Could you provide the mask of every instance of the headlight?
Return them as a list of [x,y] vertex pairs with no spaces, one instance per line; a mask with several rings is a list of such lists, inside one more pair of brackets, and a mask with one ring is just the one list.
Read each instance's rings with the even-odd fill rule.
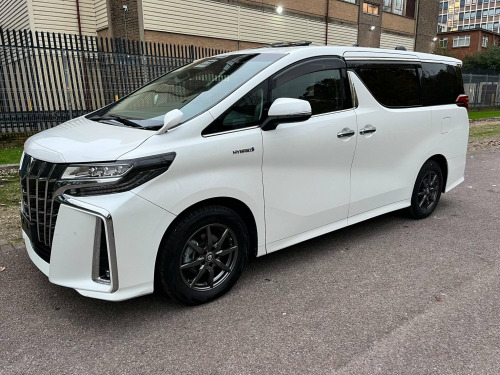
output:
[[175,153],[169,153],[167,154],[159,155],[131,160],[112,162],[80,164],[71,164],[67,166],[58,184],[66,194],[75,196],[98,195],[122,192],[130,190],[158,176],[167,170],[175,158]]
[[134,167],[132,164],[114,164],[98,163],[100,164],[84,165],[76,165],[67,167],[63,174],[62,179],[91,179],[97,181],[110,182],[118,180]]

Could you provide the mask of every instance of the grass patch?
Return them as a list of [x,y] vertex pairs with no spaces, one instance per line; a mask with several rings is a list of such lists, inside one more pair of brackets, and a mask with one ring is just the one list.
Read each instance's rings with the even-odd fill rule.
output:
[[469,119],[473,120],[478,119],[488,118],[495,117],[500,117],[500,111],[479,111],[477,112],[470,112],[468,113],[469,117]]
[[489,124],[491,125],[487,125],[475,127],[471,127],[470,130],[470,137],[474,138],[485,137],[500,135],[500,124]]
[[20,198],[20,185],[18,177],[14,177],[8,176],[10,177],[4,177],[0,178],[0,206],[19,206]]
[[14,147],[10,148],[0,149],[0,164],[18,164],[20,161],[21,156],[23,151],[23,147]]

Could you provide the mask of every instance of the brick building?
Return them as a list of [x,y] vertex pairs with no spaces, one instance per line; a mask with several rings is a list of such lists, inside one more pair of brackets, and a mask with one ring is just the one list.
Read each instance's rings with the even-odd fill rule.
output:
[[446,50],[448,54],[462,60],[467,56],[480,52],[484,52],[488,47],[500,45],[500,34],[490,31],[482,29],[475,29],[473,30],[469,29],[469,30],[442,32],[438,34],[439,42],[439,47]]
[[435,41],[437,27],[438,3],[434,0],[234,0],[15,0],[0,0],[0,26],[7,28],[24,28],[41,31],[74,33],[180,44],[189,44],[228,50],[234,50],[257,46],[278,41],[309,40],[318,45],[353,45],[393,49],[400,44],[408,50],[431,52],[436,48]]

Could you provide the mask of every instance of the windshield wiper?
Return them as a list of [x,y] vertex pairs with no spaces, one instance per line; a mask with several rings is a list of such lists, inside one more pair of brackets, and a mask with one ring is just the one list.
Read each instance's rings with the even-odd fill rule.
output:
[[142,128],[144,127],[126,118],[125,118],[118,116],[112,115],[108,115],[106,116],[97,116],[89,117],[90,120],[97,121],[99,122],[102,121],[110,120],[119,122],[123,124],[124,125],[137,128]]

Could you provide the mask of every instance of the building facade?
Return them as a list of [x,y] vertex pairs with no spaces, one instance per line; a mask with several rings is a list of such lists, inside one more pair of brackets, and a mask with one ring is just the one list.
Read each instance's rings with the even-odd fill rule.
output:
[[403,46],[408,50],[432,52],[436,46],[438,3],[433,0],[208,0],[0,0],[0,27],[12,29],[24,29],[130,39],[209,47],[227,50],[235,50],[259,46],[278,41],[308,40],[317,45],[355,45],[393,49],[397,46]]
[[439,5],[438,26],[440,32],[459,31],[473,29],[483,29],[495,32],[500,32],[500,1],[490,0],[440,0]]
[[439,48],[445,50],[447,55],[450,55],[456,58],[463,60],[466,56],[486,51],[487,48],[491,46],[496,46],[500,45],[500,34],[488,30],[480,29],[469,30],[453,31],[441,33],[439,35]]

